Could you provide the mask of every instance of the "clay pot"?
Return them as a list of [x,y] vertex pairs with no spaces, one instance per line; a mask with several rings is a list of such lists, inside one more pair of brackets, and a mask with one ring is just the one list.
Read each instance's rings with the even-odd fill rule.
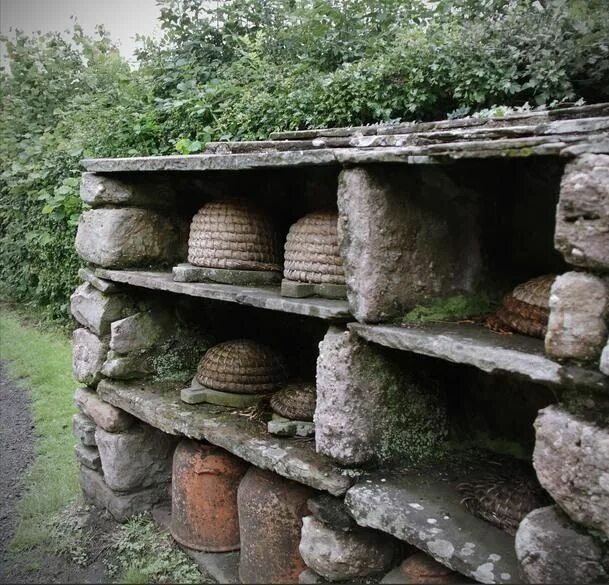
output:
[[171,534],[176,541],[192,549],[210,552],[225,552],[239,549],[240,534],[237,504],[237,488],[248,467],[244,461],[215,446],[185,439],[176,448],[173,461],[172,502]]
[[308,514],[307,499],[313,495],[315,490],[283,478],[271,472],[252,467],[247,473],[240,484],[238,492],[239,519],[241,531],[241,548],[239,574],[242,583],[298,583],[298,575],[307,568],[299,553],[299,546],[301,535],[302,517]]

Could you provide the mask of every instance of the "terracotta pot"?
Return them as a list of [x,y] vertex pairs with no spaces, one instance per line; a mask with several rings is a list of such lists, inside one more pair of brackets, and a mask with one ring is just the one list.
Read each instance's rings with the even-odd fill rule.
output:
[[225,552],[239,549],[239,524],[237,504],[237,488],[248,467],[247,463],[220,448],[207,444],[184,439],[176,448],[173,460],[172,507],[171,532],[175,540],[192,549],[210,552]]
[[247,473],[240,484],[238,492],[239,517],[241,532],[241,548],[239,574],[242,583],[298,583],[298,576],[306,567],[299,553],[299,546],[301,535],[302,517],[308,514],[307,499],[315,493],[312,489],[281,477],[271,472],[252,467]]

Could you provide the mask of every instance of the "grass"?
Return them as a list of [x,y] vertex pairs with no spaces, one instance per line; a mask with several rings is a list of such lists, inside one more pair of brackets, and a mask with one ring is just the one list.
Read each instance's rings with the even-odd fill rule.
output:
[[74,412],[73,397],[75,383],[71,371],[71,344],[64,331],[47,326],[42,331],[24,323],[24,317],[15,311],[0,305],[0,359],[6,363],[8,375],[26,391],[30,391],[33,408],[33,418],[36,430],[35,459],[25,476],[25,492],[18,506],[20,522],[11,545],[12,550],[23,550],[38,546],[47,546],[51,539],[52,528],[50,519],[79,495],[77,467],[73,452],[74,440],[71,429],[71,417]]

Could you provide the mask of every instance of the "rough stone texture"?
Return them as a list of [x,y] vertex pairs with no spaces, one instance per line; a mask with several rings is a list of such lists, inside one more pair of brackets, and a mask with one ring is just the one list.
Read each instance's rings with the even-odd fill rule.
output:
[[339,178],[338,201],[339,212],[338,235],[345,273],[348,299],[354,315],[358,321],[371,322],[385,321],[403,314],[405,310],[432,297],[471,290],[479,274],[481,262],[472,200],[464,195],[440,169],[403,168],[371,166],[343,170]]
[[73,434],[83,445],[91,447],[96,446],[95,435],[96,426],[94,421],[87,416],[81,413],[73,414],[72,422]]
[[181,390],[180,395],[182,401],[189,404],[207,403],[239,409],[248,408],[254,406],[263,398],[259,395],[233,393],[231,392],[218,391],[200,386],[188,388]]
[[568,412],[558,406],[553,405],[541,410],[535,422],[536,440],[533,458],[533,463],[540,483],[571,519],[588,527],[602,531],[609,538],[609,428],[604,428]]
[[85,415],[92,419],[96,425],[109,432],[116,433],[124,431],[131,427],[135,420],[131,415],[116,407],[103,401],[95,392],[85,388],[80,388],[76,390],[74,398],[76,403]]
[[344,299],[347,295],[346,285],[342,284],[334,284],[328,283],[318,284],[301,282],[284,279],[281,282],[281,295],[286,297],[299,298],[305,298],[315,295],[326,298],[337,299]]
[[278,284],[281,280],[281,273],[275,271],[235,270],[199,267],[186,263],[181,263],[174,267],[172,271],[174,280],[181,282],[211,282],[243,286],[261,286]]
[[430,453],[446,431],[446,417],[445,404],[438,389],[432,384],[415,382],[409,373],[400,368],[384,355],[382,349],[367,343],[353,333],[337,327],[331,327],[321,343],[317,366],[317,403],[314,419],[317,451],[333,458],[343,465],[358,465],[376,460],[402,459],[413,462]]
[[71,296],[71,312],[75,319],[98,336],[109,334],[112,321],[123,318],[136,310],[133,303],[127,296],[114,294],[106,296],[88,282],[79,286]]
[[101,469],[101,461],[98,449],[94,447],[89,447],[82,444],[77,444],[75,447],[75,453],[77,461],[82,465],[88,468],[96,471]]
[[95,209],[86,211],[81,215],[75,243],[78,254],[86,261],[105,267],[123,268],[171,262],[185,256],[185,227],[167,216],[150,210],[135,208],[121,208],[119,209]]
[[98,277],[88,268],[80,268],[78,272],[79,277],[82,281],[87,282],[104,294],[111,294],[120,292],[120,287],[116,284]]
[[609,341],[605,347],[601,355],[600,364],[600,371],[607,376],[609,376]]
[[588,534],[572,522],[554,505],[532,511],[521,523],[516,535],[515,546],[522,574],[526,583],[571,584],[600,583],[609,583],[609,546]]
[[338,530],[349,531],[354,529],[358,526],[349,513],[343,499],[325,493],[321,493],[309,499],[307,503],[310,511],[316,519]]
[[451,570],[424,553],[420,552],[410,556],[384,577],[380,582],[382,584],[416,584],[435,585],[465,583],[470,583],[471,581],[462,575]]
[[281,436],[304,437],[314,436],[315,432],[314,423],[309,421],[301,421],[288,419],[277,415],[273,415],[273,419],[267,423],[267,429],[269,433]]
[[80,470],[80,483],[85,502],[107,510],[116,521],[124,522],[133,515],[151,510],[155,505],[163,503],[170,499],[171,485],[167,484],[137,491],[130,493],[119,493],[112,490],[105,484],[102,474],[81,465]]
[[93,207],[108,205],[122,206],[161,207],[168,207],[174,202],[175,194],[171,181],[167,178],[141,179],[143,178],[130,177],[128,182],[105,176],[92,173],[83,173],[81,181],[80,192],[81,200]]
[[102,375],[106,377],[122,380],[127,380],[143,378],[147,377],[154,372],[154,367],[151,360],[151,356],[146,353],[122,356],[110,350],[101,370]]
[[108,344],[84,327],[73,331],[72,342],[73,346],[72,361],[72,370],[75,379],[82,383],[92,387],[96,386],[101,378],[101,368],[106,358],[108,350]]
[[125,354],[152,348],[161,340],[169,338],[175,332],[175,317],[167,310],[152,310],[138,313],[112,323],[111,327],[110,348],[117,353]]
[[394,543],[390,536],[371,530],[361,529],[349,532],[338,531],[319,521],[312,516],[303,517],[302,535],[299,550],[302,557],[306,564],[318,574],[332,581],[338,581],[371,575],[387,570],[391,565],[394,553]]
[[555,234],[555,246],[570,264],[598,270],[609,270],[609,154],[583,154],[567,165],[562,179]]
[[301,572],[298,579],[298,583],[301,585],[316,585],[322,583],[327,583],[328,581],[310,569],[306,569]]
[[550,355],[559,358],[572,358],[582,360],[594,360],[598,358],[607,339],[608,332],[606,320],[609,313],[609,287],[602,279],[589,274],[577,272],[568,272],[556,278],[551,288],[550,301],[550,313],[545,343],[546,352]]
[[96,429],[96,441],[100,454],[105,481],[108,486],[113,490],[121,492],[165,483],[171,480],[171,469],[173,453],[177,442],[177,438],[166,434],[145,424],[138,424],[121,433],[109,433],[100,428]]

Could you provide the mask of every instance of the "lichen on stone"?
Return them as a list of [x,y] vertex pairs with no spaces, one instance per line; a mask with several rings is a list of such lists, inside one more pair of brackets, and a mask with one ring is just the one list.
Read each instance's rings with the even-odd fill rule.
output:
[[415,324],[420,323],[439,321],[455,321],[484,315],[492,311],[494,306],[494,302],[489,295],[482,293],[481,294],[463,295],[457,295],[444,298],[440,298],[434,299],[424,305],[417,305],[403,316],[402,322]]

